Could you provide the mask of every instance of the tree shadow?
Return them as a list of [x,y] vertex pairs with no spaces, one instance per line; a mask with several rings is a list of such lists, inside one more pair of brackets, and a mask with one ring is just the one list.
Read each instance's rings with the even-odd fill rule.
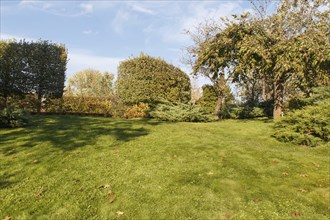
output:
[[139,137],[147,135],[150,131],[147,127],[158,125],[160,122],[149,120],[135,120],[113,119],[90,117],[68,116],[35,116],[32,125],[22,129],[13,129],[1,135],[0,142],[0,151],[6,156],[16,153],[15,143],[18,143],[19,147],[30,148],[43,143],[48,143],[54,147],[69,151],[88,145],[92,145],[96,144],[98,138],[102,136],[106,136],[118,142],[126,142]]
[[1,176],[0,183],[0,189],[3,189],[17,183],[16,181],[9,181],[9,179],[10,179],[16,175],[17,174],[3,174],[5,175]]

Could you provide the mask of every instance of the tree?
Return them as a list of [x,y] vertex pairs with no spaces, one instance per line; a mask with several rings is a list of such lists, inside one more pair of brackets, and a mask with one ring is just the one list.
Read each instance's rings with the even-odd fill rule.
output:
[[237,60],[236,47],[237,42],[242,38],[241,27],[244,23],[246,19],[247,15],[241,15],[241,23],[238,24],[229,22],[229,19],[222,18],[221,21],[225,24],[226,28],[221,28],[222,25],[214,21],[208,21],[204,24],[200,24],[194,32],[188,31],[187,32],[191,37],[194,43],[195,44],[187,48],[188,56],[186,62],[192,66],[193,71],[192,75],[202,75],[208,78],[211,82],[217,97],[215,106],[214,115],[220,119],[224,101],[225,91],[229,82],[233,80],[233,71],[232,67],[236,65]]
[[37,112],[40,112],[41,108],[41,99],[47,97],[61,97],[63,93],[67,60],[67,52],[64,45],[53,44],[48,41],[28,42],[22,41],[18,42],[14,41],[0,41],[0,59],[1,63],[0,80],[0,94],[6,101],[9,96],[22,95],[30,93],[37,94],[38,98]]
[[179,102],[186,103],[190,101],[190,79],[183,71],[159,58],[155,58],[141,53],[140,56],[127,59],[126,61],[121,62],[118,71],[118,77],[116,85],[118,94],[124,103],[129,104],[136,104],[140,102],[150,103],[155,102],[161,102],[163,99],[171,102]]
[[0,72],[0,96],[4,97],[4,102],[7,107],[8,97],[17,95],[21,95],[27,92],[28,88],[27,89],[27,84],[29,81],[28,76],[26,73],[26,51],[27,43],[23,41],[18,42],[15,40],[10,40],[6,41],[0,41],[0,67],[1,65]]
[[[192,54],[196,57],[193,61],[194,74],[203,74],[208,76],[216,82],[225,76],[223,69],[227,68],[228,74],[234,82],[239,82],[245,84],[252,81],[246,79],[257,79],[262,82],[262,98],[270,98],[267,94],[272,93],[272,97],[274,104],[273,115],[275,119],[279,118],[282,113],[286,91],[290,91],[299,90],[308,93],[313,86],[325,84],[329,84],[329,58],[330,50],[328,25],[329,27],[329,10],[326,6],[327,2],[323,0],[313,1],[297,1],[283,0],[279,5],[277,12],[273,15],[259,16],[248,14],[244,14],[240,16],[234,16],[233,21],[227,18],[221,19],[223,28],[218,28],[218,33],[206,38],[206,40],[198,44]],[[220,96],[221,94],[220,87],[218,89]]]
[[41,104],[42,98],[50,97],[55,98],[61,98],[63,94],[65,78],[65,74],[67,61],[67,51],[64,45],[53,44],[48,41],[40,41],[36,42],[29,43],[28,65],[28,73],[31,79],[31,91],[36,93],[38,101],[37,104],[37,112],[40,112],[41,108]]
[[[218,99],[217,92],[214,87],[215,86],[209,85],[205,85],[201,88],[203,89],[203,94],[198,103],[205,111],[209,113],[213,113],[216,106],[217,100]],[[229,104],[234,100],[234,96],[232,94],[229,86],[227,85],[223,91],[223,95],[222,106],[224,107]]]
[[113,85],[114,75],[108,72],[101,73],[100,71],[91,69],[87,69],[78,72],[69,79],[66,89],[66,94],[69,95],[85,97],[107,97],[113,95]]

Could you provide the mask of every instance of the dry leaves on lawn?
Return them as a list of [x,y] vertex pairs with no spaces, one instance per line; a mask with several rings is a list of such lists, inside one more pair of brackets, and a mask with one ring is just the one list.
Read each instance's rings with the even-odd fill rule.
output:
[[121,211],[117,211],[116,214],[119,218],[121,216],[124,215],[124,212]]

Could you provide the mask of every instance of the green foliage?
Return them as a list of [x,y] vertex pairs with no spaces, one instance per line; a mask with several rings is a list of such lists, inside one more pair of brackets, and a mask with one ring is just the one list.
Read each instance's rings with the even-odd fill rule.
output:
[[[201,106],[204,111],[210,114],[213,114],[216,110],[216,104],[218,99],[217,90],[211,85],[205,85],[201,88],[203,89],[203,94],[201,98],[199,99],[197,103]],[[224,107],[225,109],[227,105],[229,105],[234,101],[234,97],[228,85],[226,85],[224,90],[223,88],[222,103],[222,107],[220,115],[222,119],[223,118],[224,118],[222,114],[224,113]]]
[[36,110],[40,113],[42,99],[47,97],[56,98],[62,97],[64,85],[67,60],[67,49],[62,45],[54,44],[48,41],[40,41],[36,42],[28,42],[22,41],[18,42],[14,41],[0,41],[0,62],[1,66],[0,77],[0,96],[4,97],[5,101],[10,97],[20,98],[27,94],[37,94],[37,101]]
[[[63,102],[61,111],[64,112],[84,113],[93,114],[97,114],[112,115],[112,105],[111,98],[109,97],[84,97],[68,96],[64,96],[63,98]],[[57,105],[54,106],[58,106],[58,103]]]
[[110,73],[106,72],[102,74],[99,70],[87,69],[78,72],[71,77],[68,82],[66,89],[65,94],[69,96],[73,96],[94,97],[105,97],[113,95],[113,83],[114,75]]
[[247,105],[243,105],[231,104],[230,105],[226,105],[223,109],[221,113],[222,118],[231,119],[249,119],[253,118],[264,117],[266,116],[263,108],[257,107],[251,107]]
[[[259,10],[254,14],[245,13],[240,16],[235,15],[233,19],[223,18],[217,27],[207,26],[196,32],[203,36],[194,37],[196,45],[187,51],[191,53],[194,74],[201,74],[215,80],[227,72],[228,77],[242,84],[245,89],[249,90],[247,94],[251,99],[256,100],[258,96],[257,91],[262,87],[264,97],[269,97],[273,96],[274,118],[280,117],[286,96],[285,91],[307,91],[316,86],[329,84],[329,60],[330,48],[328,27],[330,10],[327,6],[328,2],[324,0],[312,1],[301,1],[281,0],[276,13],[268,15]],[[268,82],[267,86],[261,85]]]
[[140,56],[129,59],[120,63],[118,70],[118,78],[116,84],[118,94],[124,103],[131,104],[135,104],[140,102],[149,103],[159,102],[161,100],[166,100],[170,102],[181,102],[186,103],[190,101],[190,79],[183,71],[159,58],[155,58],[147,55],[141,54]]
[[127,108],[124,114],[124,117],[127,118],[146,118],[148,116],[148,112],[150,109],[148,104],[144,103],[139,103]]
[[299,108],[292,112],[290,112],[278,122],[276,122],[275,129],[274,137],[282,141],[288,142],[292,142],[296,144],[310,146],[314,147],[320,145],[330,142],[330,88],[319,88],[314,90],[314,94],[312,94],[309,98],[303,99],[298,103],[303,103],[304,107],[300,106]]
[[11,128],[22,127],[28,124],[29,122],[29,117],[28,113],[24,110],[22,109],[18,109],[13,106],[9,106],[0,111],[0,127],[4,128]]
[[8,97],[11,96],[20,95],[29,91],[30,86],[28,86],[29,78],[30,78],[28,74],[24,74],[23,70],[25,70],[27,66],[23,63],[27,58],[26,54],[27,52],[27,43],[22,41],[18,42],[14,41],[6,41],[0,40],[0,67],[1,65],[0,72],[0,96],[3,97],[5,105]]
[[194,104],[190,103],[186,104],[182,103],[175,104],[167,103],[161,103],[163,104],[159,104],[150,112],[150,116],[157,119],[164,121],[179,122],[205,122],[212,121],[212,120],[211,116],[202,109]]
[[324,86],[322,87],[316,87],[311,90],[309,96],[307,97],[303,97],[303,96],[299,98],[295,97],[289,100],[289,106],[288,106],[290,110],[302,109],[304,107],[310,105],[314,105],[318,103],[318,102],[322,102],[324,100],[330,99],[330,86]]
[[202,86],[203,94],[201,98],[199,99],[197,103],[207,112],[210,114],[214,113],[217,100],[217,95],[215,90],[213,86],[207,85]]

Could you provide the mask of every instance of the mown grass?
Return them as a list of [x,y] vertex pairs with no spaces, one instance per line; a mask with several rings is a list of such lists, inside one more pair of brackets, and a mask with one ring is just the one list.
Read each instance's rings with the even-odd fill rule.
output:
[[330,168],[329,147],[308,148],[281,143],[271,137],[273,123],[264,121],[226,121],[210,123],[164,123],[151,120],[125,120],[102,118],[66,116],[49,116],[45,117],[34,117],[33,125],[25,128],[0,130],[0,218],[10,217],[14,219],[194,219],[330,219]]

